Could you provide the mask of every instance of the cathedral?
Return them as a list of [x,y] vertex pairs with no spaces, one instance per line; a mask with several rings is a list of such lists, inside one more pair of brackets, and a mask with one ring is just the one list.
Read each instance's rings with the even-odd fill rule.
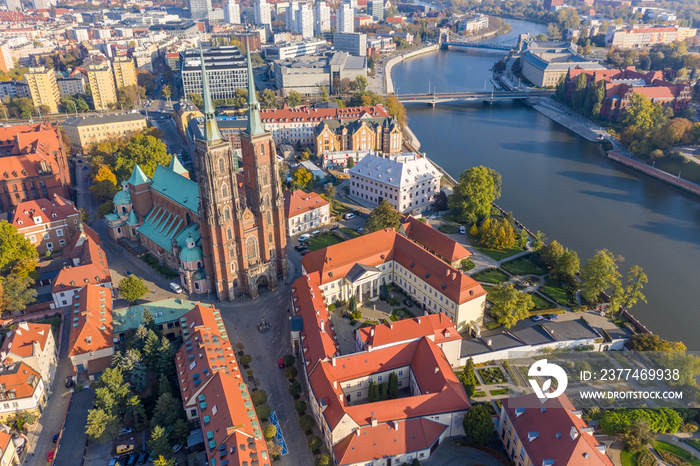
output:
[[168,167],[158,166],[151,181],[136,164],[130,179],[122,184],[122,190],[114,197],[114,211],[105,217],[111,237],[115,239],[126,238],[144,246],[161,262],[179,271],[182,287],[189,293],[215,293],[218,299],[230,301],[245,294],[257,298],[260,285],[275,289],[278,280],[287,276],[286,244],[283,195],[272,134],[263,129],[255,88],[250,55],[247,55],[249,116],[246,131],[240,133],[242,160],[242,171],[237,170],[236,155],[230,143],[221,136],[217,125],[200,46],[205,122],[205,137],[195,141],[195,161],[198,183],[191,180],[175,156]]

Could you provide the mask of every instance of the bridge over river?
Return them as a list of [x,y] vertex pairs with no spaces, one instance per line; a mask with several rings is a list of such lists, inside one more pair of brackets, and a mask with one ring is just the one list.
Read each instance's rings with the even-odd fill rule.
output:
[[396,95],[397,99],[402,103],[423,103],[433,105],[440,103],[459,101],[475,101],[490,102],[504,100],[536,100],[542,97],[548,97],[554,94],[554,90],[518,90],[512,91],[495,90],[491,91],[471,91],[459,92],[437,93],[404,94]]

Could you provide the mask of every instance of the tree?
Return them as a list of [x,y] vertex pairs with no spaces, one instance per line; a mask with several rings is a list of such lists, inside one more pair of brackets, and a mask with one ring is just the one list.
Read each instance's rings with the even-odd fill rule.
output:
[[627,126],[633,126],[644,134],[648,134],[664,125],[668,119],[663,108],[659,103],[653,102],[647,97],[640,93],[633,93],[630,100],[630,104],[627,108],[622,121]]
[[149,445],[155,458],[161,457],[168,459],[172,457],[172,451],[168,435],[164,427],[157,425],[152,429]]
[[554,240],[548,245],[543,247],[540,252],[540,257],[550,268],[554,268],[557,263],[563,255],[565,251],[562,245],[558,241]]
[[285,368],[284,373],[286,378],[290,380],[290,381],[296,379],[298,372],[296,368],[296,367],[291,366],[293,367],[289,367]]
[[283,362],[285,366],[285,367],[289,367],[293,366],[295,362],[295,358],[293,355],[289,354],[288,354],[283,357]]
[[125,180],[129,178],[133,169],[135,164],[138,164],[146,176],[152,178],[158,164],[168,166],[171,157],[167,152],[167,147],[163,141],[153,136],[141,133],[132,137],[128,144],[119,154],[114,166],[118,179]]
[[161,95],[169,101],[171,96],[172,96],[172,87],[169,85],[164,85],[161,90]]
[[117,91],[118,98],[116,107],[114,108],[131,109],[136,108],[138,103],[145,98],[146,90],[138,85],[131,85],[129,86],[120,87]]
[[526,319],[529,315],[529,311],[534,307],[534,303],[530,294],[522,293],[515,289],[512,283],[505,285],[494,286],[489,293],[489,298],[492,303],[491,313],[498,322],[505,327],[509,328],[516,324],[519,320]]
[[29,276],[22,276],[15,273],[11,273],[0,280],[0,311],[10,311],[14,314],[24,310],[27,306],[35,301],[37,296],[37,290],[29,288],[34,284],[35,280]]
[[355,87],[359,92],[364,92],[367,88],[368,82],[366,77],[362,75],[357,75],[354,81]]
[[274,425],[270,424],[270,425],[266,426],[263,433],[266,440],[270,440],[274,438],[275,438],[277,431],[276,432],[276,427]]
[[293,108],[299,106],[301,102],[301,95],[296,91],[290,91],[287,96],[285,100],[288,106]]
[[175,466],[175,459],[167,459],[163,456],[161,455],[156,458],[153,463],[154,466]]
[[321,440],[318,436],[314,435],[309,438],[308,443],[309,449],[313,451],[312,452],[316,453],[319,451],[323,444]]
[[190,430],[186,420],[181,417],[176,420],[172,427],[170,434],[171,443],[176,445],[185,443],[190,432]]
[[270,89],[265,89],[262,94],[260,101],[263,109],[277,109],[277,97],[274,91]]
[[466,223],[475,223],[489,215],[492,203],[498,198],[497,193],[497,187],[501,184],[500,179],[500,175],[496,176],[483,166],[479,166],[466,170],[461,174],[459,183],[454,187],[454,191],[448,200],[448,206],[456,210],[460,221]]
[[478,380],[476,376],[474,363],[472,358],[470,357],[467,362],[463,370],[464,378],[462,382],[469,397],[473,396],[475,389],[478,384]]
[[88,411],[88,417],[86,427],[86,435],[92,440],[102,443],[110,439],[116,438],[118,426],[116,422],[116,416],[101,409],[93,409]]
[[373,232],[387,228],[398,229],[400,225],[401,214],[390,204],[388,200],[383,199],[371,212],[365,225],[366,230],[369,232]]
[[172,426],[178,418],[183,417],[182,408],[179,400],[169,393],[165,393],[159,396],[150,421],[151,427],[155,428],[157,426]]
[[646,303],[646,299],[642,292],[643,285],[648,282],[648,278],[640,266],[635,265],[628,270],[627,277],[627,284],[624,289],[621,307],[628,310],[640,300]]
[[588,302],[593,303],[598,302],[600,296],[603,291],[620,286],[620,275],[617,264],[623,258],[614,256],[607,250],[599,250],[592,258],[588,260],[581,270],[582,286],[581,294]]
[[463,426],[465,434],[475,442],[479,444],[483,444],[487,442],[494,432],[494,428],[490,413],[486,405],[480,404],[473,407],[465,414],[463,421]]
[[394,399],[398,397],[399,388],[398,384],[399,380],[398,381],[398,376],[395,372],[391,372],[389,375],[388,387],[388,391],[387,395],[389,399]]
[[267,393],[263,390],[258,389],[258,390],[253,391],[251,395],[252,402],[253,402],[255,406],[258,406],[266,403],[268,399],[268,397]]
[[121,280],[118,286],[121,297],[133,303],[144,297],[148,292],[148,288],[144,280],[134,275],[132,275]]
[[89,211],[86,209],[83,208],[79,210],[81,222],[85,223],[89,223],[91,217]]
[[368,402],[371,403],[375,402],[379,400],[379,393],[378,386],[376,382],[372,381],[369,385],[368,390]]
[[299,166],[293,173],[291,183],[292,190],[305,189],[310,189],[313,183],[313,177],[312,173],[303,166]]
[[267,421],[271,413],[271,409],[269,405],[265,404],[261,404],[263,405],[256,406],[255,409],[257,415],[260,420],[260,421],[265,422]]
[[329,95],[324,85],[321,85],[320,88],[321,97],[323,102],[325,102],[329,101]]
[[36,268],[38,256],[36,249],[24,235],[19,233],[16,227],[4,220],[0,222],[0,275],[5,276],[10,273],[14,273],[20,276],[26,276]]
[[155,322],[155,319],[153,314],[147,306],[142,312],[142,324],[146,330],[150,330],[156,333],[157,329],[157,326]]
[[626,344],[627,347],[636,351],[656,351],[679,352],[686,351],[686,346],[681,342],[674,342],[665,340],[654,334],[639,333],[631,336]]
[[314,461],[314,465],[317,466],[332,466],[332,462],[331,457],[325,454],[321,455],[317,456]]
[[636,452],[646,449],[647,444],[653,443],[655,436],[650,427],[649,421],[644,418],[638,418],[631,423],[625,430],[622,435],[623,440],[626,447],[629,451]]
[[188,93],[187,96],[188,100],[201,110],[203,110],[204,104],[203,99],[201,95],[196,93]]
[[354,159],[352,156],[349,156],[347,160],[347,168],[349,169],[353,168],[355,164]]

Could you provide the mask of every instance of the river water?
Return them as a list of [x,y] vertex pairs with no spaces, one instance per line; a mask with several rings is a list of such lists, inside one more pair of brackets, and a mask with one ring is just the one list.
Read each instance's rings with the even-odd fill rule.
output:
[[[641,265],[650,280],[644,289],[649,304],[639,303],[631,310],[651,331],[667,339],[681,340],[691,349],[700,351],[700,322],[698,305],[700,298],[700,199],[618,165],[601,155],[598,145],[587,141],[520,102],[499,102],[492,105],[478,103],[425,106],[419,104],[407,105],[410,127],[422,143],[420,149],[457,179],[462,171],[473,166],[483,165],[496,169],[503,177],[502,198],[496,202],[534,231],[541,230],[550,240],[555,239],[567,247],[577,251],[582,263],[603,247],[624,258],[621,268],[623,276],[631,265]],[[399,93],[424,92],[435,86],[437,92],[483,89],[491,76],[490,69],[504,52],[471,49],[467,51],[444,50],[410,59],[393,67],[393,78]],[[514,29],[508,34],[491,38],[495,43],[516,38],[519,33],[539,34],[546,31],[546,26],[508,18]]]

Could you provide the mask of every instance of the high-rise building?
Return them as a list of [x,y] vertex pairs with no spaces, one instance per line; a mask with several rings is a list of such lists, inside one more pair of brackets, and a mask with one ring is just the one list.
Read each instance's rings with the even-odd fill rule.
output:
[[30,67],[28,72],[25,76],[35,108],[43,105],[47,106],[51,113],[58,113],[58,105],[60,101],[60,95],[54,70],[53,68],[47,68],[43,66],[37,67]]
[[199,55],[193,50],[181,53],[181,74],[183,87],[185,96],[191,93],[202,94],[203,84],[201,59],[204,59],[208,76],[210,96],[214,99],[223,99],[234,98],[236,89],[246,87],[248,78],[245,62],[238,48],[234,46],[228,46],[209,49]]
[[351,55],[358,56],[367,56],[367,35],[362,33],[339,33],[341,32],[333,34],[333,46],[337,51],[350,53]]
[[53,3],[49,0],[32,0],[32,5],[33,9],[37,10],[40,9],[50,9],[51,6],[56,4],[55,3],[54,1]]
[[5,0],[5,5],[8,11],[22,11],[22,9],[21,0]]
[[113,59],[112,65],[116,87],[117,89],[128,86],[136,85],[137,81],[135,69],[134,60],[125,56],[120,57],[118,56]]
[[354,11],[352,7],[349,3],[344,3],[340,5],[336,11],[336,26],[337,32],[342,33],[354,33]]
[[314,5],[314,31],[315,35],[320,36],[325,32],[328,32],[332,30],[331,23],[330,7],[323,1],[320,1]]
[[12,57],[11,49],[9,41],[2,41],[0,44],[0,70],[1,70],[7,73],[10,69],[14,67],[14,61]]
[[208,19],[212,8],[212,4],[211,0],[189,0],[190,18],[194,20],[201,20]]
[[368,0],[367,11],[370,16],[371,15],[374,20],[380,21],[384,20],[384,4],[383,0]]
[[314,34],[313,25],[313,12],[307,3],[299,3],[295,1],[290,1],[285,14],[287,29],[296,33],[302,35],[302,39],[308,39],[312,38]]
[[82,65],[87,70],[89,83],[95,110],[109,110],[109,104],[116,104],[117,100],[117,95],[112,67],[107,63],[94,60],[89,60]]
[[254,5],[254,10],[255,22],[257,25],[270,26],[271,24],[271,15],[270,6],[266,0],[257,0]]
[[228,0],[223,4],[224,16],[224,22],[228,24],[241,24],[240,11],[240,7],[236,0]]
[[[230,143],[221,136],[217,124],[210,94],[204,57],[200,49],[205,122],[205,138],[196,140],[196,159],[198,176],[200,229],[204,267],[209,289],[217,294],[218,299],[232,300],[243,291],[256,298],[259,285],[276,289],[278,277],[287,277],[286,239],[283,195],[279,178],[275,147],[271,134],[263,129],[255,89],[250,53],[247,53],[248,100],[249,114],[247,130],[240,135],[243,164],[243,175],[240,181],[236,168],[236,157]],[[242,190],[238,186],[242,180]]]
[[285,11],[285,26],[288,31],[294,31],[295,23],[295,14],[299,4],[297,1],[290,1]]

